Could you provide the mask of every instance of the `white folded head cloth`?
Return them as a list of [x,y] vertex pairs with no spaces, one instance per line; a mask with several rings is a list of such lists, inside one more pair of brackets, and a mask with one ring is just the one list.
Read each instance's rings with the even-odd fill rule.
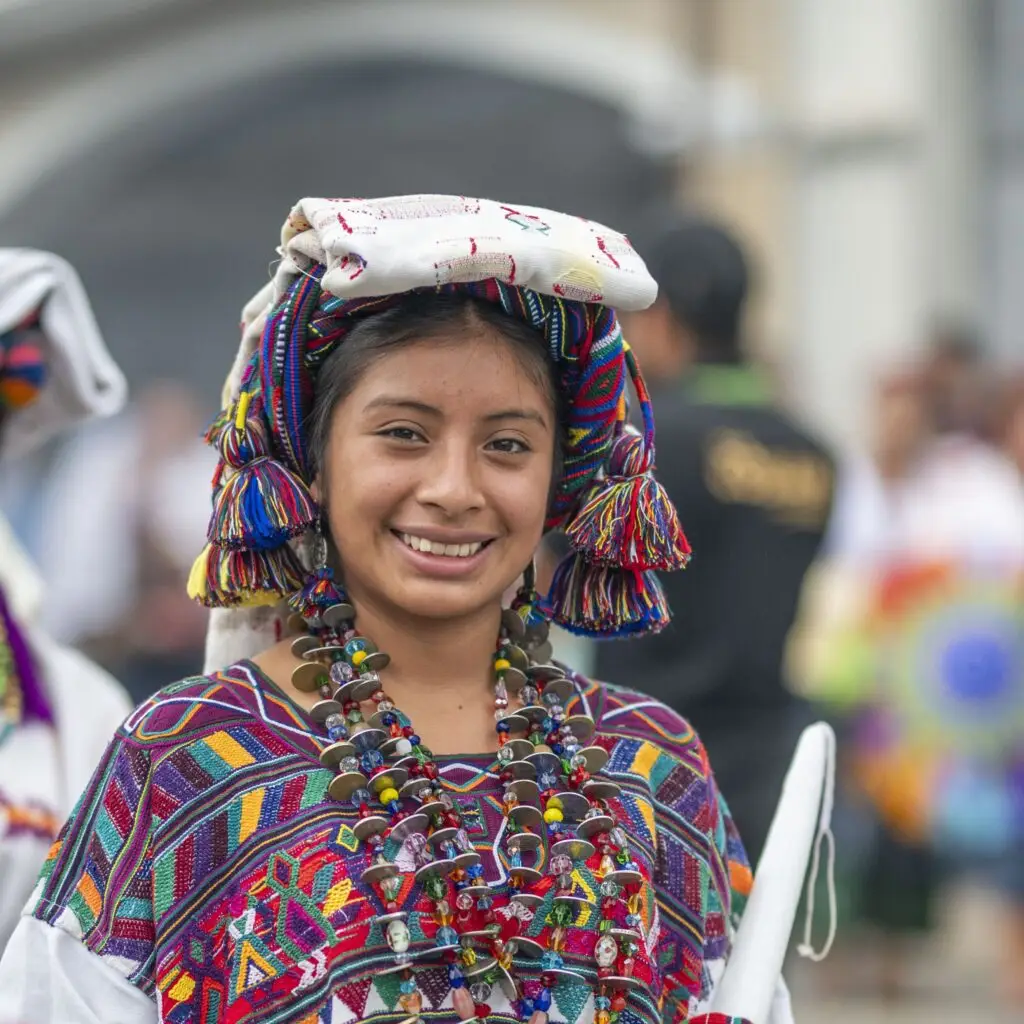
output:
[[38,309],[41,333],[45,337],[47,369],[46,381],[37,399],[9,413],[0,432],[0,458],[24,455],[58,433],[91,418],[113,415],[123,407],[127,394],[126,380],[105,346],[79,275],[64,259],[51,253],[30,249],[0,248],[0,334],[10,330]]

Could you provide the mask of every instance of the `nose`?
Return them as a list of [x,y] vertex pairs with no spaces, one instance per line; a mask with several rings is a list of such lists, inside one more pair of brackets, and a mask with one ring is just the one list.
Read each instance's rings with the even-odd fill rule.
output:
[[480,467],[475,445],[453,439],[447,442],[435,444],[432,457],[423,464],[424,473],[417,490],[417,498],[422,505],[440,510],[447,518],[457,519],[467,513],[481,509],[485,505],[480,476]]

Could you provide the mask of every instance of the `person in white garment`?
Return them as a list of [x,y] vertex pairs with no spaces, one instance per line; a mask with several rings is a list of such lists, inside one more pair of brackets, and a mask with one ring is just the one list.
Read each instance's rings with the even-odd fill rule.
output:
[[[6,944],[59,828],[73,808],[113,730],[130,711],[129,699],[113,678],[79,654],[56,643],[38,627],[50,587],[61,585],[59,579],[42,580],[5,520],[0,517],[0,950]],[[0,464],[27,454],[56,434],[93,417],[110,415],[122,408],[126,395],[126,381],[105,347],[80,279],[72,267],[53,254],[25,249],[0,249]]]

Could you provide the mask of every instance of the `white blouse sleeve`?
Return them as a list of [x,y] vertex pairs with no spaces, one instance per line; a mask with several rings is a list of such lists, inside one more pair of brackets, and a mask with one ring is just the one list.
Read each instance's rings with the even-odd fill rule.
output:
[[154,1024],[158,1023],[158,1009],[154,1002],[68,932],[31,917],[21,917],[0,962],[0,1024]]

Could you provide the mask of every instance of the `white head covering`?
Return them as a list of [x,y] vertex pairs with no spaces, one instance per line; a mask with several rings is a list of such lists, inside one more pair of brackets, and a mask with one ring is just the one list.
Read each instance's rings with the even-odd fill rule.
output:
[[[327,269],[320,283],[323,290],[344,299],[389,295],[441,285],[494,279],[549,295],[626,310],[644,309],[656,299],[657,285],[626,236],[599,223],[550,210],[462,196],[424,194],[370,199],[304,199],[295,205],[282,228],[276,275],[246,304],[242,317],[243,339],[222,394],[225,408],[238,396],[243,374],[260,341],[267,319],[296,278],[321,263]],[[284,607],[214,608],[207,640],[205,671],[211,672],[267,648],[278,638]]]
[[0,439],[0,457],[12,457],[25,454],[58,433],[92,417],[113,415],[123,407],[127,393],[127,383],[104,343],[79,276],[62,257],[35,249],[0,249],[0,334],[11,329],[34,311],[40,310],[40,327],[47,346],[47,376],[41,393],[33,402],[8,414]]

